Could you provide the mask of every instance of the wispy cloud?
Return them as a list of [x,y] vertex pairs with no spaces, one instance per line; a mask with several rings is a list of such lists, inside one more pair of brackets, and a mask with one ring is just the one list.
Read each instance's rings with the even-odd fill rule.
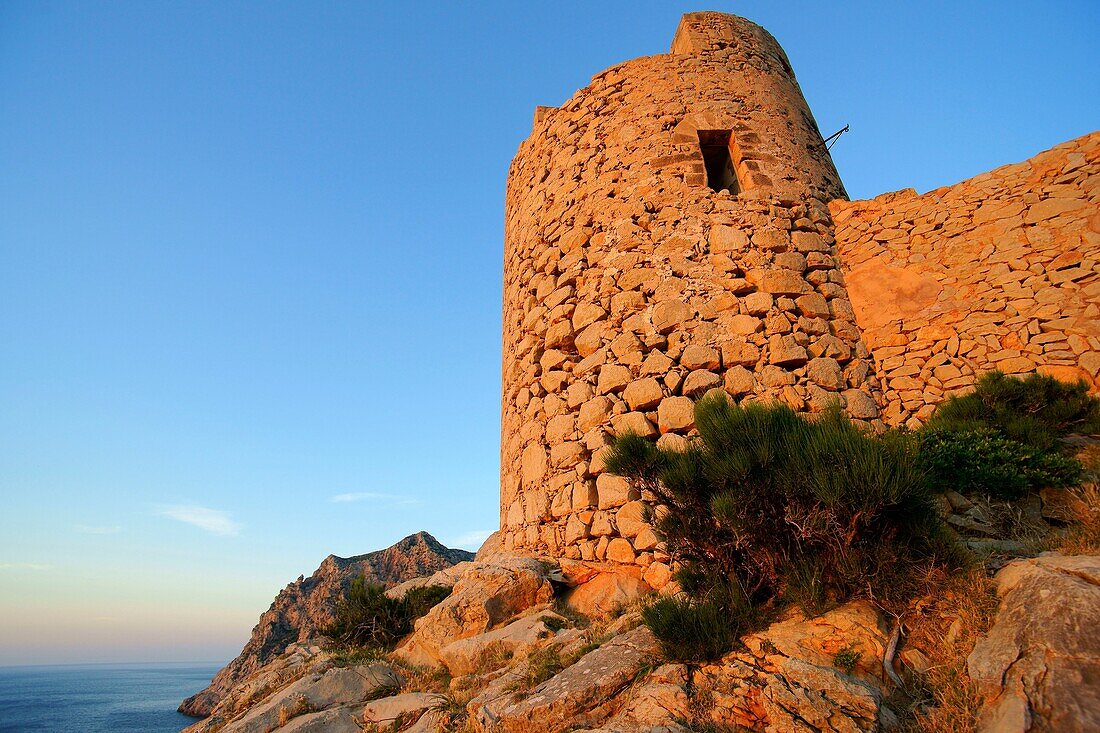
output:
[[0,570],[13,570],[36,571],[47,571],[51,570],[55,567],[50,564],[19,562],[0,562]]
[[472,530],[450,540],[447,544],[459,548],[475,550],[479,548],[494,530],[488,529],[481,530]]
[[353,492],[351,493],[343,493],[332,496],[329,501],[335,503],[345,503],[369,501],[383,503],[395,506],[412,506],[422,504],[421,500],[409,497],[384,493],[370,492]]
[[211,533],[224,536],[237,536],[243,525],[231,519],[227,512],[194,505],[170,505],[161,507],[157,512],[157,514],[197,527]]
[[75,526],[76,531],[83,534],[102,535],[116,534],[122,531],[120,526],[95,526],[79,524]]

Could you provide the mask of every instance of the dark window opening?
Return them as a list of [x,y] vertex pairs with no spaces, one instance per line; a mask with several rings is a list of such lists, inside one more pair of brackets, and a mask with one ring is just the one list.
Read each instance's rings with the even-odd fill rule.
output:
[[715,191],[728,191],[735,196],[740,189],[736,173],[735,166],[730,150],[731,136],[731,130],[718,130],[708,131],[698,131],[701,150],[704,162],[708,187]]

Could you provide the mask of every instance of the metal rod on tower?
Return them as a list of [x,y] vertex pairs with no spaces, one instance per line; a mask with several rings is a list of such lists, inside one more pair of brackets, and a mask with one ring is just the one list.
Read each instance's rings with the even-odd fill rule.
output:
[[835,133],[824,139],[827,149],[831,149],[832,145],[838,140],[841,135],[849,131],[850,127],[847,123],[844,127]]

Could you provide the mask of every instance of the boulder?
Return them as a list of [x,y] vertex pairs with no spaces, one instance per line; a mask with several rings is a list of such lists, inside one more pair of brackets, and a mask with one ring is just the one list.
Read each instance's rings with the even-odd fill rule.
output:
[[1036,558],[1015,561],[1004,567],[996,576],[1000,606],[989,633],[976,644],[968,659],[969,676],[988,685],[993,696],[980,715],[978,730],[987,733],[1022,733],[1026,731],[1056,731],[1069,733],[1100,730],[1100,619],[1100,557],[1045,554]]
[[450,595],[415,622],[414,631],[394,653],[413,664],[443,664],[442,648],[456,641],[479,635],[505,623],[532,607],[548,603],[554,598],[548,567],[535,558],[502,556],[485,563],[472,563],[458,579]]
[[[345,708],[356,703],[374,699],[400,688],[403,679],[389,666],[382,663],[345,668],[330,667],[322,671],[314,672],[275,692],[258,704],[248,708],[243,715],[232,720],[222,727],[219,723],[218,709],[211,718],[211,730],[219,730],[223,733],[266,733],[290,722],[300,731],[341,730],[356,731],[357,727],[346,727],[349,721],[354,726],[354,716]],[[204,730],[201,723],[191,728],[196,731]]]
[[614,698],[632,682],[640,669],[655,662],[658,655],[658,644],[647,628],[640,627],[611,640],[537,687],[527,697],[517,700],[515,694],[507,693],[487,702],[475,712],[481,729],[504,733],[543,733],[599,724],[613,713]]
[[560,628],[567,623],[563,617],[550,611],[545,611],[526,616],[503,626],[473,637],[458,640],[440,649],[440,657],[450,673],[455,676],[479,672],[488,654],[501,654],[510,657],[523,656],[540,645],[542,641],[554,637],[555,632],[548,622]]
[[595,575],[573,589],[566,595],[565,600],[569,607],[575,611],[590,617],[606,617],[619,611],[647,593],[652,592],[652,588],[642,579],[642,568],[636,567],[608,566],[609,570]]
[[362,709],[362,721],[366,724],[371,724],[383,728],[393,725],[397,721],[412,721],[419,718],[426,711],[433,707],[440,700],[440,695],[436,693],[413,692],[386,697],[369,702]]
[[278,728],[279,733],[361,733],[362,728],[357,719],[356,712],[357,706],[343,706],[318,712],[302,714],[289,719],[287,724]]

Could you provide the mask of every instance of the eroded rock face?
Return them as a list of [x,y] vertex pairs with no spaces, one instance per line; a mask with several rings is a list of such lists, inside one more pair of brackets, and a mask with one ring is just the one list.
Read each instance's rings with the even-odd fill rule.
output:
[[541,642],[554,636],[555,632],[548,623],[565,625],[566,621],[561,616],[549,611],[527,616],[482,634],[457,640],[440,648],[440,657],[452,676],[474,673],[483,665],[486,655],[497,654],[506,654],[510,656],[523,656],[539,646]]
[[609,706],[622,705],[614,699],[632,683],[638,671],[658,659],[658,644],[648,629],[641,627],[617,637],[583,657],[577,662],[536,688],[518,702],[513,695],[507,694],[482,706],[477,715],[482,729],[510,733],[544,733],[587,722],[598,723],[607,716]]
[[283,731],[331,731],[335,733],[359,731],[356,720],[361,718],[363,702],[382,695],[396,693],[403,679],[390,665],[377,663],[343,668],[334,667],[331,654],[314,645],[294,644],[282,655],[271,661],[226,692],[209,717],[189,727],[186,733],[266,733],[277,728]]
[[[713,691],[714,703],[711,720],[715,723],[779,733],[783,731],[872,731],[893,717],[882,704],[884,690],[880,677],[880,664],[887,642],[887,629],[879,613],[868,602],[851,602],[811,620],[797,612],[759,632],[743,637],[747,650],[729,654],[718,663],[701,666],[694,683]],[[836,654],[845,649],[859,657],[850,671],[835,667]]]
[[261,617],[242,653],[220,671],[206,689],[184,701],[179,708],[179,712],[196,717],[209,716],[226,692],[284,652],[290,644],[307,640],[332,621],[332,615],[338,601],[355,577],[365,576],[369,581],[389,586],[435,572],[473,558],[472,553],[443,546],[429,534],[422,532],[410,536],[383,550],[349,558],[330,555],[310,578],[300,578],[281,591],[269,609]]
[[550,578],[551,567],[535,558],[515,557],[498,557],[489,562],[471,564],[455,583],[451,595],[415,622],[415,631],[397,651],[398,656],[412,663],[437,665],[445,662],[444,648],[458,641],[483,634],[511,620],[523,612],[537,606],[546,607],[553,598],[554,593]]
[[1100,557],[1048,554],[1033,559],[1014,561],[996,575],[1001,605],[989,634],[977,644],[967,661],[970,677],[988,683],[995,693],[978,722],[982,733],[1022,733],[1030,731],[1086,732],[1100,729]]

